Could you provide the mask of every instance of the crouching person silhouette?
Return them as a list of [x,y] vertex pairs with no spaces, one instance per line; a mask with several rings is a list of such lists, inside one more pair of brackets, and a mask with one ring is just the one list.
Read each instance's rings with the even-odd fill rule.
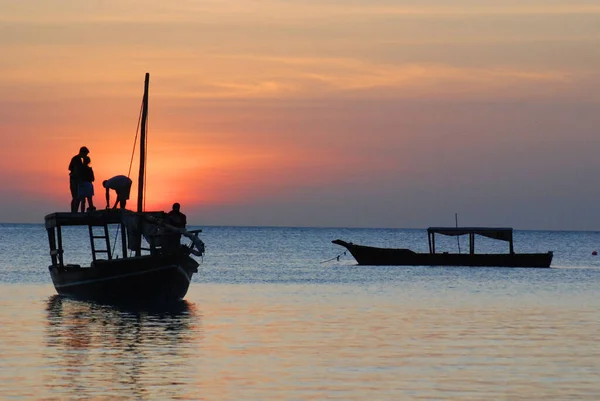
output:
[[124,175],[117,175],[107,180],[103,181],[103,186],[106,190],[106,209],[110,208],[110,189],[115,190],[117,198],[112,208],[115,209],[118,204],[120,208],[124,209],[126,206],[126,202],[129,198],[132,184],[132,180]]

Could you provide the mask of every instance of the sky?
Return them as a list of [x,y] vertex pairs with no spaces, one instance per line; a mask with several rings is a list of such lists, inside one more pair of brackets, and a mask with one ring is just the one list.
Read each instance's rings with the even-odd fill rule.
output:
[[[600,1],[591,0],[181,0],[174,2],[153,0],[0,0],[0,223],[42,223],[45,214],[69,210],[68,163],[82,145],[88,146],[95,174],[95,205],[106,206],[101,181],[119,174],[130,175],[137,184],[137,156],[130,169],[146,71],[150,77],[146,210],[169,210],[173,202],[179,202],[191,225],[425,228],[455,224],[455,214],[464,226],[504,226],[535,230],[600,230]],[[136,183],[128,207],[136,208]]]

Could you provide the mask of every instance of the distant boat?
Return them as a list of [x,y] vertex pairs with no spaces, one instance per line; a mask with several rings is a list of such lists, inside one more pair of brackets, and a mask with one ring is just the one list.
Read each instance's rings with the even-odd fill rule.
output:
[[[418,253],[409,249],[397,248],[381,248],[355,244],[338,239],[331,242],[344,247],[348,250],[360,265],[386,265],[409,266],[443,266],[524,267],[549,268],[553,257],[553,252],[541,253],[515,253],[513,243],[513,228],[459,227],[431,227],[427,229],[429,244],[429,253]],[[469,235],[469,253],[460,253],[436,252],[435,243],[435,234],[451,236]],[[480,254],[475,253],[475,235],[508,242],[509,246],[508,253]]]
[[[133,302],[174,301],[183,299],[187,292],[191,280],[199,265],[190,255],[202,256],[204,252],[204,244],[198,237],[199,230],[190,231],[167,224],[165,219],[167,214],[161,211],[153,212],[142,211],[143,205],[145,165],[146,125],[148,109],[148,96],[149,74],[146,74],[145,80],[140,133],[140,161],[137,212],[124,209],[110,209],[79,213],[57,212],[45,216],[45,226],[48,234],[51,262],[49,269],[54,286],[58,294],[83,299],[113,302]],[[88,266],[67,263],[68,255],[64,251],[62,229],[67,226],[76,226],[87,227],[91,246],[91,260]],[[109,235],[109,227],[117,227],[121,237],[111,242]],[[122,256],[120,259],[113,256],[113,247],[117,246],[118,241]],[[180,244],[181,235],[191,240],[189,245]],[[143,248],[142,236],[146,241],[147,246]],[[128,256],[128,251],[132,251],[132,255]]]

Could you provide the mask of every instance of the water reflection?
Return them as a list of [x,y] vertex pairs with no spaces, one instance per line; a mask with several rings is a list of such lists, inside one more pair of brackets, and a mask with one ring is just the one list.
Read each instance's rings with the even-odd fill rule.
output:
[[194,380],[194,367],[189,365],[195,348],[202,340],[201,319],[195,305],[186,301],[164,308],[143,309],[128,307],[119,307],[67,299],[54,295],[47,301],[47,321],[45,334],[48,363],[51,367],[45,381],[47,389],[61,397],[92,398],[96,397],[129,396],[138,399],[150,397],[167,398],[182,397],[186,385]]

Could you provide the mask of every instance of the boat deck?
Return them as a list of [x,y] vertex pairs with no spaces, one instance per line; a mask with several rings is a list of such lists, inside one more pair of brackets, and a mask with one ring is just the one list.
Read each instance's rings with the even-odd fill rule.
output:
[[161,218],[165,216],[165,212],[161,211],[155,212],[142,212],[138,213],[125,209],[103,209],[95,211],[83,213],[57,212],[49,214],[45,216],[45,224],[46,228],[55,228],[59,226],[83,226],[111,224],[120,224],[123,220],[123,215],[141,215]]

